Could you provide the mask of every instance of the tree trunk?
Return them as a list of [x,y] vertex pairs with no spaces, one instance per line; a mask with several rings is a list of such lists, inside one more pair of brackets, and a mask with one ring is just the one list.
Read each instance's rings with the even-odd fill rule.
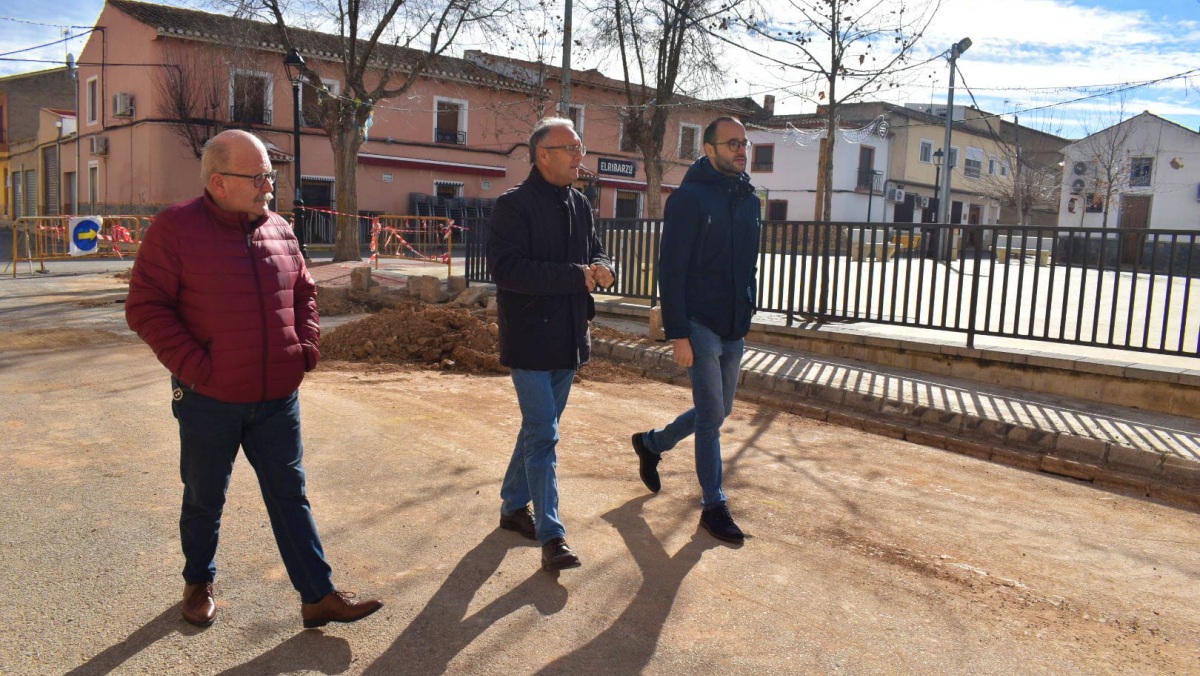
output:
[[664,171],[662,161],[657,155],[653,155],[645,161],[646,189],[646,217],[657,219],[662,217],[663,209],[662,192],[661,188]]
[[337,193],[336,210],[340,214],[334,217],[336,225],[333,252],[333,262],[362,261],[357,212],[357,156],[363,142],[361,130],[369,110],[365,105],[353,111],[339,111],[335,128],[330,130],[330,140],[334,157],[335,171],[335,184]]

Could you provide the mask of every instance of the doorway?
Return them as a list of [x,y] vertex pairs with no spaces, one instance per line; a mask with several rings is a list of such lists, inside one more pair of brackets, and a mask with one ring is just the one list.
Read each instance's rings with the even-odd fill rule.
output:
[[[302,198],[306,208],[319,209],[328,212],[334,209],[333,179],[316,179],[302,176],[301,187]],[[303,222],[306,244],[330,244],[334,242],[336,222],[333,213],[313,212],[305,210]]]
[[[1148,228],[1152,197],[1148,195],[1122,195],[1119,217],[1119,227],[1123,229],[1131,229],[1144,230]],[[1120,249],[1121,253],[1121,264],[1135,266],[1140,263],[1145,239],[1145,235],[1141,233],[1122,233]]]

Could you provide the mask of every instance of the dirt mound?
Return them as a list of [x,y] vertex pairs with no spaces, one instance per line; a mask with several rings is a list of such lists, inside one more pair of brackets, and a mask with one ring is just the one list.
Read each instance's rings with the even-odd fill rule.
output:
[[472,311],[465,308],[447,308],[413,302],[382,311],[369,317],[343,325],[321,338],[322,358],[334,360],[378,362],[415,362],[439,368],[473,372],[482,371],[508,373],[499,363],[496,338],[498,329],[494,322],[485,322],[482,311]]

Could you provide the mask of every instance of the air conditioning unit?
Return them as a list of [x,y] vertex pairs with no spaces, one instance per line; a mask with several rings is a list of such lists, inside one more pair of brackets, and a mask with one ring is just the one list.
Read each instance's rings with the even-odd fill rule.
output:
[[906,195],[904,190],[899,188],[894,188],[886,191],[886,198],[888,201],[899,202],[904,202]]
[[133,95],[123,92],[119,92],[113,95],[113,111],[112,115],[115,117],[132,117],[135,111],[134,106],[134,99]]
[[1072,181],[1071,188],[1071,194],[1081,194],[1086,186],[1084,179],[1076,179]]
[[1082,176],[1086,174],[1088,169],[1088,164],[1083,161],[1076,161],[1073,165],[1073,173],[1077,176]]
[[932,198],[928,196],[920,196],[920,208],[925,209],[929,208]]
[[89,136],[90,144],[90,154],[100,156],[107,155],[108,151],[108,141],[107,137],[99,136]]

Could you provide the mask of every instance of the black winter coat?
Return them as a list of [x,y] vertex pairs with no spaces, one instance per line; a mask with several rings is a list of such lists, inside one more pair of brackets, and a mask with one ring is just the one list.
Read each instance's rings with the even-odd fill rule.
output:
[[614,269],[594,228],[591,208],[586,198],[577,190],[548,183],[535,166],[525,181],[499,197],[492,215],[487,250],[489,270],[497,289],[500,362],[507,367],[531,370],[576,369],[590,359],[590,337],[587,323],[595,316],[594,300],[585,285],[584,269],[593,262]]

